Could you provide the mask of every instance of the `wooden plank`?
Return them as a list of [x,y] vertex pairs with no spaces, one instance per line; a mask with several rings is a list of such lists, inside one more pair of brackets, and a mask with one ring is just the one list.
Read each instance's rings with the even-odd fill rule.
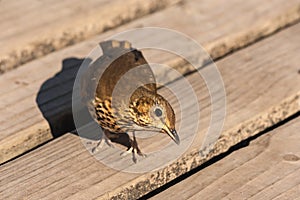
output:
[[[95,1],[89,1],[84,4],[77,2],[43,2],[43,4],[36,0],[28,0],[20,3],[16,3],[8,1],[2,1],[1,11],[3,22],[1,25],[2,30],[7,30],[0,33],[0,40],[5,48],[0,48],[0,73],[16,67],[31,60],[83,40],[91,36],[147,14],[182,1],[172,0],[139,2],[134,0],[127,2],[125,6],[122,1],[113,1],[113,2],[101,0]],[[213,49],[213,57],[223,55],[223,51],[233,50],[266,35],[267,35],[289,24],[293,23],[299,19],[298,6],[291,6],[293,2],[285,2],[273,0],[271,4],[262,5],[255,15],[251,16],[251,9],[236,9],[241,6],[239,1],[231,1],[231,3],[219,6],[220,2],[214,1],[209,4],[205,3],[197,6],[189,6],[190,2],[186,1],[182,2],[179,10],[182,18],[175,20],[169,21],[169,17],[173,17],[174,10],[167,15],[163,14],[154,20],[139,21],[136,25],[139,26],[150,25],[168,27],[178,29],[178,26],[182,26],[191,23],[197,27],[199,31],[194,30],[195,26],[187,26],[182,30],[203,35],[202,37],[207,39],[213,37],[209,34],[202,34],[208,31],[213,32],[214,38],[224,37],[221,32],[215,32],[216,26],[222,26],[222,29],[231,32],[239,26],[247,27],[249,29],[243,31],[235,30],[239,41],[237,42],[228,37],[227,40],[218,40],[209,47]],[[232,9],[235,15],[247,15],[248,19],[237,18],[232,15],[225,17],[218,17],[223,15],[223,9]],[[277,16],[274,14],[287,8],[292,8],[285,15]],[[255,6],[258,2],[252,1],[243,6],[244,8]],[[209,23],[207,28],[202,23],[199,27],[199,22],[212,21],[213,18],[213,23]],[[214,48],[220,41],[222,44],[222,48]],[[207,12],[206,9],[210,11],[210,15],[202,14]],[[256,16],[254,25],[251,18]],[[228,21],[234,21],[236,22],[228,25]],[[55,10],[56,16],[52,15],[53,10]],[[43,6],[48,3],[52,6]],[[197,10],[201,10],[200,15]],[[268,17],[273,18],[270,21]]]
[[[18,198],[25,197],[35,199],[43,198],[48,199],[58,198],[81,199],[92,199],[96,198],[105,199],[127,198],[134,199],[142,196],[205,162],[215,156],[227,151],[230,147],[245,139],[256,134],[295,113],[300,111],[299,101],[300,95],[298,67],[299,59],[296,55],[300,48],[299,37],[300,25],[296,25],[258,43],[231,55],[217,62],[224,81],[227,94],[227,109],[226,122],[222,134],[214,148],[209,150],[208,154],[199,154],[199,140],[195,140],[194,144],[179,159],[162,169],[147,173],[128,173],[112,169],[97,161],[85,148],[82,144],[80,138],[69,133],[52,141],[41,147],[21,157],[1,166],[0,171],[1,180],[0,193],[3,198]],[[202,109],[204,122],[210,120],[210,105],[205,105]],[[185,105],[185,111],[190,113],[190,119],[195,115],[194,105]],[[183,79],[173,83],[180,92],[184,93],[185,89],[181,87]],[[185,77],[191,81],[199,81],[199,76],[195,73]],[[200,106],[211,98],[204,93],[204,98],[200,100]],[[200,91],[205,90],[205,85],[198,85],[195,90]],[[190,127],[183,127],[181,134],[182,138],[185,131]],[[204,133],[207,127],[202,127],[198,134]],[[156,146],[164,141],[160,141],[149,145]],[[284,66],[282,60],[287,61]],[[154,159],[149,155],[148,159]],[[115,159],[122,159],[120,156]]]
[[0,2],[0,29],[3,30],[0,34],[0,73],[16,67],[29,61],[40,57],[57,50],[81,41],[95,35],[138,18],[157,11],[174,4],[179,0],[154,0],[142,2],[135,0],[127,1],[125,5],[121,0],[110,1],[104,0],[90,0],[83,2],[78,0],[74,1],[52,1],[27,0],[20,2],[14,2],[5,0]]
[[229,155],[210,166],[185,179],[150,199],[152,199],[228,199],[294,199],[300,196],[300,148],[299,144],[300,138],[299,130],[300,124],[300,119],[299,117],[284,125],[273,130],[251,142],[250,145],[233,152]]
[[[175,6],[149,16],[84,42],[51,54],[45,57],[26,64],[15,70],[2,75],[0,81],[0,125],[0,163],[4,162],[31,149],[55,136],[72,129],[71,108],[71,93],[74,76],[82,60],[98,42],[103,40],[116,32],[139,26],[164,26],[181,31],[203,44],[213,58],[217,58],[254,41],[300,19],[297,10],[300,6],[299,0],[291,1],[275,0],[272,5],[268,2],[252,1],[246,3],[238,1],[223,2],[215,1],[202,1],[188,1],[184,4]],[[149,57],[160,63],[170,62],[156,53]],[[176,61],[179,65],[174,67],[182,73],[192,70],[188,65],[184,66]],[[174,16],[183,16],[175,21]],[[261,9],[256,10],[259,3]],[[69,59],[74,57],[78,59]]]

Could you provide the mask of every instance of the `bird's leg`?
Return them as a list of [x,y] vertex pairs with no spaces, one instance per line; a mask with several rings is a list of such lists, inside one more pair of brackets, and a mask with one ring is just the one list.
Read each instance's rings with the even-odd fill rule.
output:
[[132,151],[136,153],[141,156],[145,156],[144,155],[139,148],[138,145],[135,135],[135,132],[133,132],[133,140],[131,142],[132,147]]
[[131,147],[130,145],[130,149],[129,147],[126,152],[125,152],[120,155],[127,155],[128,153],[132,153],[132,158],[134,163],[138,162],[137,161],[136,154],[140,155],[138,156],[146,157],[146,154],[143,154],[139,148],[137,142],[135,135],[135,133],[133,130],[133,139],[130,139]]
[[110,147],[114,148],[114,146],[111,141],[111,139],[110,141],[111,136],[110,132],[106,130],[105,129],[101,138],[98,142],[96,146],[92,149],[92,153],[98,152],[97,151],[101,148],[102,148],[104,143],[105,143]]

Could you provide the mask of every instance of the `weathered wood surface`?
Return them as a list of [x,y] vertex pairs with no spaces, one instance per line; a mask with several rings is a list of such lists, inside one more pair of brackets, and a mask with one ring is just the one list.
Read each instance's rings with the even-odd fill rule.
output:
[[[48,140],[72,127],[71,110],[71,96],[72,82],[82,59],[67,59],[73,57],[84,58],[99,42],[116,32],[139,26],[164,26],[178,30],[192,37],[205,46],[212,57],[217,58],[224,55],[233,50],[239,48],[292,23],[299,19],[299,1],[289,1],[277,0],[272,3],[256,1],[245,2],[235,1],[226,2],[212,1],[188,1],[183,4],[172,7],[121,27],[84,42],[53,53],[45,57],[26,64],[19,68],[2,75],[0,81],[1,101],[0,120],[1,127],[0,134],[0,163],[8,160]],[[162,63],[166,62],[166,58],[153,54],[151,58],[158,58],[157,62]],[[188,72],[191,68],[182,66],[178,70]],[[175,21],[174,16],[182,16]],[[259,3],[261,9],[256,9]]]
[[[300,25],[295,25],[271,37],[257,43],[216,62],[223,77],[227,94],[227,109],[226,122],[221,136],[216,145],[207,155],[199,156],[199,144],[196,144],[175,162],[160,170],[144,174],[134,174],[117,171],[107,167],[97,161],[83,146],[79,137],[68,133],[25,155],[1,166],[0,170],[1,182],[0,189],[1,197],[8,199],[25,197],[35,199],[43,198],[48,199],[58,198],[81,199],[93,199],[98,197],[102,199],[115,198],[137,198],[160,186],[210,159],[214,156],[226,151],[232,146],[245,139],[277,123],[300,110],[299,101],[300,95],[299,64],[299,59],[297,55],[300,49],[299,37]],[[204,114],[210,111],[210,106],[203,106],[204,120],[210,118]],[[185,78],[196,81],[200,78],[196,74],[191,74]],[[193,105],[186,105],[186,109],[193,115]],[[193,89],[200,91],[206,86],[200,85]],[[209,96],[205,96],[200,103],[206,102]],[[171,84],[180,85],[181,79]],[[184,92],[184,88],[178,87],[179,92]]]
[[40,57],[54,51],[76,43],[107,30],[118,26],[146,15],[152,13],[179,2],[176,0],[156,0],[144,1],[130,0],[125,2],[120,0],[111,1],[103,0],[89,0],[84,2],[80,1],[50,1],[28,0],[17,2],[2,0],[0,3],[0,29],[2,30],[0,34],[0,73],[16,67],[29,61]]
[[295,199],[300,197],[300,147],[299,143],[300,139],[299,129],[300,125],[300,119],[299,117],[287,123],[250,142],[249,146],[243,148],[233,152],[217,162],[185,179],[164,191],[150,199],[243,199]]

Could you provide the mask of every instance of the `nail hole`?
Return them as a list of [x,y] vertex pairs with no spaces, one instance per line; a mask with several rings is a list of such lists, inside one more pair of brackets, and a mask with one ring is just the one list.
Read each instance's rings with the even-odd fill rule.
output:
[[28,85],[28,83],[21,81],[15,81],[15,84],[20,85]]
[[283,157],[284,160],[289,161],[296,161],[300,160],[300,158],[297,156],[293,154],[285,154]]

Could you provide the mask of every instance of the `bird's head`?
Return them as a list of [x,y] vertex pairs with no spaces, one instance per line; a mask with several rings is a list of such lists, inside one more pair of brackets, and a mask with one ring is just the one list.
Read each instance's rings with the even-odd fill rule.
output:
[[140,126],[144,130],[154,131],[163,133],[169,135],[176,144],[180,144],[180,140],[178,135],[175,129],[175,115],[173,109],[167,100],[160,95],[156,93],[157,94],[144,95],[139,98],[135,103],[134,107],[135,123]]

